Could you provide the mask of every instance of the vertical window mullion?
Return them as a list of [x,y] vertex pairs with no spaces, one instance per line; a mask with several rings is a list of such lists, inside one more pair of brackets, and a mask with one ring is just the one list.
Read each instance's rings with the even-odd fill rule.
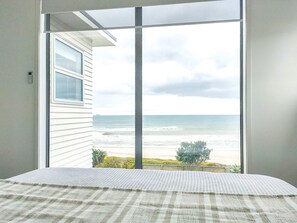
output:
[[[51,93],[50,87],[51,76],[50,78],[51,70],[51,61],[50,59],[51,55],[50,51],[51,43],[51,37],[49,33],[47,33],[46,36],[46,168],[49,168],[50,164],[50,95]],[[50,26],[49,21],[50,23],[49,16],[50,15],[46,15],[45,17],[45,21],[46,27],[49,27]]]
[[135,7],[135,24],[137,28],[135,28],[135,168],[138,169],[142,169],[142,114],[142,27],[141,29],[142,23],[142,9],[141,7],[137,7],[136,9]]
[[243,0],[240,0],[240,47],[240,159],[241,173],[245,173],[244,164],[244,117],[244,70],[244,56],[243,58],[244,52],[244,45],[243,40],[244,36],[243,12]]

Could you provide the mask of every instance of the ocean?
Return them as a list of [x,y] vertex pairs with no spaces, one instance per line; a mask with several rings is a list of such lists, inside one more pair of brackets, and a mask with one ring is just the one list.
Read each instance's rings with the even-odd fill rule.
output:
[[[240,116],[236,115],[149,115],[143,117],[143,149],[144,157],[171,159],[175,159],[176,152],[181,142],[192,142],[200,140],[207,142],[207,147],[213,150],[211,154],[211,160],[217,162],[228,164],[239,163],[240,157]],[[96,147],[106,151],[108,155],[123,156],[134,156],[135,133],[134,122],[134,116],[105,116],[97,115],[93,117],[93,142]]]

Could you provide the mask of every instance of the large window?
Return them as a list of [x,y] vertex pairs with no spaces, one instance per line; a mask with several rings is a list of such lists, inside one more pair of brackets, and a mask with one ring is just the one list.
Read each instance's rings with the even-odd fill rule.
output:
[[61,40],[62,39],[55,38],[54,45],[54,76],[53,81],[54,91],[54,98],[53,96],[54,101],[59,102],[82,103],[84,98],[83,95],[83,79],[84,81],[83,74],[83,53],[75,48],[65,41]]
[[[221,1],[206,1],[166,5],[145,6],[134,8],[119,8],[50,14],[47,31],[63,33],[72,36],[85,36],[87,40],[81,40],[84,47],[86,43],[95,45],[89,54],[85,51],[85,58],[90,60],[90,65],[82,64],[83,58],[81,51],[59,39],[55,39],[55,97],[62,101],[83,102],[84,80],[92,90],[87,97],[92,98],[82,111],[75,106],[68,108],[69,116],[86,125],[92,125],[92,140],[85,143],[92,143],[93,167],[136,168],[170,170],[187,170],[221,172],[241,172],[243,158],[242,149],[242,127],[243,123],[242,108],[242,0],[223,0]],[[63,20],[68,26],[58,26],[54,21]],[[92,76],[93,83],[88,76],[83,78],[83,69]],[[79,132],[71,123],[71,132]],[[66,111],[59,107],[57,111],[61,113]],[[107,41],[111,37],[115,43]],[[65,113],[60,118],[68,118]],[[99,33],[101,38],[95,39]],[[62,159],[58,153],[56,157]],[[93,117],[91,121],[89,115]]]
[[[203,19],[197,15],[184,18],[180,12],[175,17],[172,13],[166,14],[166,6],[155,8],[163,12],[161,18],[155,17],[154,24],[161,24],[168,23],[168,26],[136,28],[135,40],[130,36],[124,35],[124,31],[110,30],[120,42],[129,44],[120,44],[114,47],[119,49],[123,48],[128,52],[135,52],[136,60],[132,62],[130,56],[117,51],[113,48],[96,50],[96,56],[102,58],[94,63],[98,66],[98,72],[103,70],[94,85],[95,96],[94,101],[100,102],[99,108],[94,105],[95,115],[95,125],[101,126],[101,141],[94,139],[97,147],[106,152],[107,158],[117,156],[120,160],[124,157],[135,158],[135,167],[147,169],[178,170],[190,170],[220,172],[241,172],[241,105],[240,101],[241,65],[241,36],[240,31],[241,25],[240,21],[204,24],[191,24],[192,19]],[[135,142],[125,140],[129,135],[132,122],[132,116],[125,116],[128,107],[132,104],[125,99],[120,103],[106,98],[106,93],[114,98],[124,98],[133,93],[136,99],[135,116]],[[132,67],[133,63],[135,67],[135,80],[126,77],[125,67]],[[104,22],[113,21],[104,19],[108,14],[108,10],[103,13],[91,12],[94,17]],[[147,21],[149,9],[143,9],[143,24]],[[104,83],[104,88],[107,92],[96,90],[96,83],[98,87]],[[136,86],[136,92],[129,90],[133,82]],[[113,166],[107,163],[101,167],[117,167],[116,161]],[[191,11],[191,4],[180,7]],[[141,17],[141,10],[137,10],[135,16],[137,22],[137,15]],[[131,156],[132,145],[135,150],[135,156]],[[131,44],[131,40],[135,41],[136,48]],[[107,65],[113,69],[106,70]],[[174,7],[177,12],[180,6]],[[173,23],[182,23],[177,26]],[[113,81],[109,81],[113,76]]]

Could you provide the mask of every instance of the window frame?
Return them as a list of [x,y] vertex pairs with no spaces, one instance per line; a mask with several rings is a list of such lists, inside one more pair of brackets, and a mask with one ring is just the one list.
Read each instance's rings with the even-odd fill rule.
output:
[[[244,0],[240,0],[240,18],[235,20],[240,22],[240,84],[239,82],[240,90],[240,157],[241,173],[246,173],[246,147],[245,142],[246,138],[246,134],[245,130],[246,126],[246,119],[245,104],[246,100],[245,87],[246,82],[245,71],[245,31]],[[46,32],[46,49],[47,55],[46,59],[47,69],[47,130],[46,139],[47,137],[46,155],[46,167],[50,167],[49,163],[50,145],[49,147],[50,135],[50,129],[49,131],[50,121],[50,78],[51,71],[50,64],[51,66],[50,60],[51,56],[50,54],[52,45],[51,42],[50,32]],[[135,123],[135,127],[139,129],[135,135],[135,153],[135,164],[138,163],[136,168],[142,169],[142,128],[140,128],[140,124]],[[140,85],[135,93],[135,110],[137,109],[137,112],[135,111],[135,119],[137,119],[137,123],[141,123],[142,118],[142,94],[136,98],[136,94],[142,92],[142,85]],[[137,85],[136,83],[142,83],[142,71],[141,69],[142,65],[141,60],[135,63],[136,67],[138,63],[139,68],[135,72],[140,74],[135,74],[135,85]],[[138,7],[139,14],[135,20],[136,23],[142,22],[142,13],[141,11],[142,7]],[[50,24],[50,14],[46,14],[46,19],[45,26],[48,28],[45,30],[49,30]],[[142,56],[142,45],[140,45],[139,48],[135,48],[136,53],[135,57]],[[135,39],[135,43],[143,37],[139,32],[138,34],[134,34],[139,37]],[[64,103],[77,105],[79,103],[73,102],[68,103],[64,101],[59,103]],[[144,27],[140,26],[135,28],[135,30],[139,29],[140,33]],[[223,21],[215,21],[214,23],[218,23]],[[84,83],[83,85],[83,97],[84,95]],[[136,139],[139,141],[136,144]],[[206,22],[208,23],[212,23],[214,22]],[[140,144],[140,147],[136,146]],[[55,67],[52,65],[53,69]]]
[[[54,35],[53,40],[53,51],[52,74],[52,103],[63,104],[76,105],[83,106],[85,101],[85,97],[84,92],[85,92],[84,79],[84,51],[77,47],[73,44],[60,37],[56,35]],[[57,98],[56,95],[56,73],[59,73],[63,75],[77,79],[82,81],[82,99],[81,101],[66,99]],[[58,41],[67,46],[78,52],[82,55],[81,60],[81,73],[74,72],[65,68],[56,65],[56,42]]]

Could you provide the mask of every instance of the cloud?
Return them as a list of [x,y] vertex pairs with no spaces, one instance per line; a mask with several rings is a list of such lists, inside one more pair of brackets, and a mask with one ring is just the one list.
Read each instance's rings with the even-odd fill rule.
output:
[[229,82],[227,81],[222,80],[220,81],[202,81],[192,82],[176,83],[162,86],[154,88],[153,91],[156,94],[169,94],[181,96],[196,96],[210,98],[239,98],[239,87],[235,86]]
[[144,75],[144,80],[146,80],[144,84],[144,94],[169,94],[181,96],[196,96],[210,98],[239,98],[239,66],[231,61],[223,67],[219,67],[220,65],[211,60],[202,60],[190,70],[186,69],[180,63],[169,63],[167,62],[156,65],[157,64],[149,64]]
[[[145,102],[147,107],[155,107],[154,101],[164,105],[160,98],[173,98],[181,102],[186,99],[189,105],[204,99],[203,103],[208,107],[210,113],[217,112],[226,114],[229,110],[233,115],[236,102],[239,106],[239,82],[240,72],[239,67],[240,39],[239,22],[228,23],[182,26],[163,27],[147,28],[143,29],[143,89],[144,97],[149,96],[155,99]],[[114,108],[117,114],[122,112],[126,114],[130,107],[131,101],[135,92],[135,51],[134,40],[135,34],[133,29],[111,30],[116,37],[119,43],[114,47],[103,47],[94,49],[93,55],[94,73],[93,71],[94,99],[94,106],[98,106],[98,110],[111,112]],[[212,104],[215,98],[218,105],[218,101],[225,102],[231,109],[215,107],[212,111],[206,103]],[[177,104],[172,100],[166,100],[167,107],[173,108]],[[158,109],[156,106],[153,113],[157,114]],[[165,109],[159,108],[160,113]],[[228,103],[231,99],[232,103]]]
[[160,62],[173,60],[178,61],[186,67],[190,69],[202,60],[212,60],[221,67],[233,60],[237,60],[239,56],[239,39],[240,41],[239,23],[226,23],[224,24],[208,24],[183,26],[163,27],[159,27],[144,29],[143,34],[143,57],[146,62]]
[[[239,99],[232,99],[212,98],[180,96],[172,95],[167,95],[162,94],[158,95],[144,95],[143,100],[143,114],[146,115],[216,115],[231,114],[236,115],[240,114],[240,106]],[[110,115],[134,115],[135,109],[135,100],[134,96],[130,95],[120,95],[122,94],[114,95],[104,95],[100,94],[96,96],[96,100],[94,102],[93,114]]]
[[216,115],[231,114],[236,115],[240,114],[240,108],[238,99],[230,99],[195,97],[182,96],[170,95],[145,95],[143,99],[143,114],[146,115]]
[[134,95],[116,94],[104,94],[98,93],[94,95],[93,108],[93,114],[110,115],[134,115],[135,108]]

